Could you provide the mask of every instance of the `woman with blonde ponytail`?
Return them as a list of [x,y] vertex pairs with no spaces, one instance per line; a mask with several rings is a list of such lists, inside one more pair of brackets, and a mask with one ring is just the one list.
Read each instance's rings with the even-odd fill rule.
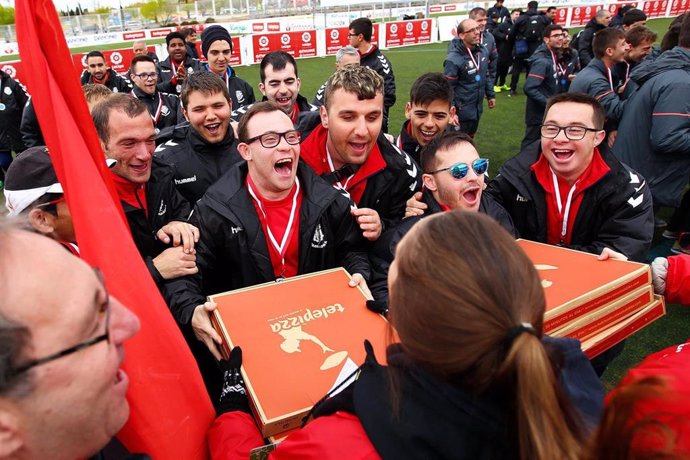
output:
[[[389,275],[389,320],[401,342],[388,347],[386,367],[377,362],[371,349],[356,381],[349,388],[315,408],[315,419],[281,443],[268,458],[371,459],[496,459],[555,460],[580,458],[589,422],[595,424],[603,404],[603,389],[576,340],[543,338],[544,292],[533,264],[508,233],[489,217],[480,213],[453,211],[429,216],[414,226],[398,244]],[[221,430],[220,420],[233,418],[233,413],[221,415],[213,429],[225,432],[225,437],[211,434],[213,458],[234,458],[217,454],[221,451],[230,452],[239,444],[237,425]]]

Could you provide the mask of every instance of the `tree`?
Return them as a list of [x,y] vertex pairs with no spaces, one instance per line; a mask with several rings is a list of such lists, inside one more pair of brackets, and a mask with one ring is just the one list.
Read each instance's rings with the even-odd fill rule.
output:
[[150,0],[140,5],[140,12],[143,17],[154,20],[155,22],[159,22],[159,17],[166,18],[168,17],[170,12],[169,9],[170,9],[165,0]]
[[15,9],[11,7],[0,6],[0,24],[4,25],[11,24],[15,24]]

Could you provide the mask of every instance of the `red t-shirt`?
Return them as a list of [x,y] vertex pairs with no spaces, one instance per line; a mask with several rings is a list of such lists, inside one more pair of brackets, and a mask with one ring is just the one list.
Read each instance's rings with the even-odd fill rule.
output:
[[[301,158],[319,175],[327,174],[332,172],[328,163],[326,146],[328,130],[320,124],[305,140],[301,145]],[[367,184],[367,178],[386,168],[386,163],[379,148],[378,143],[376,143],[367,159],[350,179],[345,179],[341,184],[350,195],[353,201],[358,204],[361,199]],[[337,184],[333,184],[337,189]]]
[[[591,163],[571,187],[562,177],[556,176],[561,203],[561,207],[559,211],[556,188],[554,184],[552,171],[543,153],[531,167],[537,180],[546,193],[546,209],[547,243],[554,245],[570,245],[572,240],[572,232],[575,220],[584,197],[585,190],[599,181],[610,169],[601,157],[599,151],[595,148]],[[567,214],[566,233],[562,235],[563,224],[568,208],[568,199],[573,186],[575,189],[570,200],[570,206]]]
[[120,200],[136,208],[143,209],[148,217],[148,212],[146,195],[145,184],[136,184],[118,175],[110,170],[112,179],[113,179]]
[[[274,201],[268,200],[262,197],[248,174],[247,183],[256,198],[252,200],[266,238],[266,242],[275,276],[287,278],[298,274],[299,264],[299,233],[300,213],[302,198],[302,192],[296,184],[286,198]],[[289,231],[282,255],[279,247],[283,241],[286,231]],[[291,212],[294,216],[288,229]]]

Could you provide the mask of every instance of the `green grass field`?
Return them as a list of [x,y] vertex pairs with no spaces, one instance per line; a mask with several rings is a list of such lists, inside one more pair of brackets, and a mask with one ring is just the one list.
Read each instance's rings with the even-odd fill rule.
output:
[[[506,160],[517,153],[524,133],[524,115],[525,97],[522,93],[523,73],[518,88],[518,96],[511,98],[504,92],[497,95],[497,107],[493,110],[485,109],[476,139],[480,154],[491,159],[491,173],[495,173]],[[638,363],[647,355],[671,345],[685,341],[690,335],[690,309],[670,304],[666,316],[627,340],[625,351],[612,364],[603,379],[608,389],[615,385],[626,370]],[[442,71],[442,64],[446,54],[447,42],[386,50],[385,53],[392,63],[396,77],[397,93],[397,102],[391,111],[390,132],[397,135],[404,118],[404,109],[412,82],[423,73],[431,71]],[[334,69],[334,57],[298,60],[302,85],[301,93],[310,100],[320,86],[330,75]],[[235,68],[237,73],[254,87],[256,95],[260,96],[257,87],[259,78],[258,65]],[[671,19],[657,19],[647,24],[659,34],[659,42],[667,29]],[[666,254],[671,243],[657,238],[654,252],[658,255]]]

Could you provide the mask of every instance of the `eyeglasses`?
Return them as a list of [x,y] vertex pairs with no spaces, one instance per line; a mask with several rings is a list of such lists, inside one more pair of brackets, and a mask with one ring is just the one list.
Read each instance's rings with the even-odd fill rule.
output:
[[151,72],[153,73],[148,73],[132,74],[135,76],[143,80],[147,80],[150,79],[154,80],[158,78],[158,74],[155,72]]
[[[48,356],[30,361],[16,368],[12,371],[15,376],[23,373],[37,366],[42,365],[60,358],[74,353],[97,344],[103,341],[110,343],[109,331],[110,313],[111,311],[109,299],[107,291],[106,290],[105,313],[105,333],[94,338],[85,341],[73,346],[49,355]],[[93,268],[96,275],[101,283],[104,284],[103,277],[99,269]]]
[[572,140],[582,140],[588,131],[596,132],[600,131],[599,129],[576,126],[561,127],[556,125],[549,124],[541,126],[541,136],[545,138],[552,139],[556,138],[563,130],[567,139]]
[[361,34],[353,33],[348,33],[348,35],[346,36],[351,37],[355,37]]
[[551,38],[566,37],[567,35],[567,33],[566,33],[560,32],[562,33],[553,33],[547,38]]
[[277,146],[280,142],[281,138],[284,138],[289,145],[295,145],[300,143],[301,139],[301,132],[297,130],[291,130],[282,133],[270,132],[251,138],[246,141],[246,144],[250,144],[258,140],[264,148],[272,148]]
[[[445,171],[450,171],[451,176],[456,180],[460,180],[466,177],[469,171],[470,166],[466,163],[457,163],[448,167],[431,172],[430,174],[434,174]],[[479,177],[487,172],[489,164],[489,159],[480,158],[473,161],[471,164],[473,170]]]

